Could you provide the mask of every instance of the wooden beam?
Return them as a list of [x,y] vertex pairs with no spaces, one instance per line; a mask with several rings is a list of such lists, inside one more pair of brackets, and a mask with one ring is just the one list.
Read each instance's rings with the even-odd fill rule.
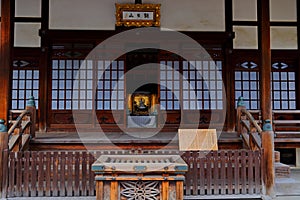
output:
[[22,23],[27,22],[25,23],[29,22],[28,23],[32,22],[33,23],[37,23],[41,22],[41,18],[37,17],[15,17],[14,20],[14,22],[24,22]]
[[[269,0],[262,0],[258,2],[258,25],[259,23],[258,31],[259,39],[258,37],[260,56],[261,60],[260,73],[260,104],[262,116],[263,121],[269,120],[268,122],[272,123],[272,110],[271,87],[271,58],[270,35],[270,9]],[[274,197],[275,193],[274,189],[275,183],[274,155],[274,135],[271,124],[265,124],[263,128],[262,137],[262,146],[264,150],[263,165],[265,193],[269,196]]]
[[0,54],[0,83],[1,87],[0,98],[0,118],[5,120],[6,122],[8,118],[8,111],[10,107],[11,81],[11,51],[13,42],[12,29],[13,31],[12,22],[12,18],[14,10],[14,1],[8,0],[2,0],[1,3],[1,28],[0,49],[1,47]]
[[8,146],[8,137],[7,128],[4,124],[4,120],[0,120],[0,169],[0,198],[6,198],[6,191],[7,187],[6,182],[6,178],[4,178],[5,174],[5,173],[9,172],[7,170],[8,164],[6,158],[5,160],[5,156],[7,156]]
[[226,32],[232,32],[233,30],[232,24],[233,22],[233,5],[232,0],[225,0],[225,24]]

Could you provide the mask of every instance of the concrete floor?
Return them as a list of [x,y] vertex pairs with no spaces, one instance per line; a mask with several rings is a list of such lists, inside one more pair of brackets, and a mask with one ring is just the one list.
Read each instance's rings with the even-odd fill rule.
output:
[[300,200],[300,168],[292,168],[290,178],[286,178],[276,179],[276,189],[277,197],[274,199],[279,200]]

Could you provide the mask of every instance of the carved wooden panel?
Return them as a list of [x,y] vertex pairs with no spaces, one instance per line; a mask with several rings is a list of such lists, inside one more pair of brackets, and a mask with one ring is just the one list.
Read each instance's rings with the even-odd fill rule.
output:
[[[55,124],[72,124],[74,123],[73,114],[71,113],[54,113],[51,122]],[[91,115],[89,114],[77,114],[77,117],[81,119],[77,121],[79,122],[77,123],[84,124],[89,124],[91,120]]]
[[180,124],[181,121],[181,117],[180,112],[172,111],[174,112],[170,111],[161,111],[159,115],[159,122],[163,124]]
[[124,112],[122,111],[111,111],[97,111],[96,113],[99,125],[100,124],[124,124]]

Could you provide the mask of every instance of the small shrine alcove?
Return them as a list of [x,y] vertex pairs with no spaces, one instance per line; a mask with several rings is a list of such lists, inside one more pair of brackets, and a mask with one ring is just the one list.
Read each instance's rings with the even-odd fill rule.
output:
[[157,128],[157,113],[158,113],[156,105],[158,104],[158,95],[159,85],[157,84],[159,80],[159,67],[155,64],[148,64],[151,63],[157,63],[157,50],[147,49],[148,50],[136,51],[132,52],[127,55],[126,66],[127,64],[127,70],[130,71],[126,77],[126,89],[127,109],[126,114],[127,124],[127,128]]

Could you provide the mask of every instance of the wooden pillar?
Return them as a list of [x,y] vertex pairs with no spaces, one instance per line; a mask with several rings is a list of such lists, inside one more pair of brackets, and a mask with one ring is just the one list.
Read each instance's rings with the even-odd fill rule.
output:
[[30,111],[32,113],[31,116],[32,126],[30,130],[30,134],[32,138],[35,138],[36,126],[36,111],[35,100],[33,96],[30,96],[26,106],[26,110]]
[[118,200],[119,191],[118,188],[118,181],[111,181],[110,194],[110,200]]
[[7,129],[5,125],[4,124],[4,120],[2,119],[0,119],[0,198],[6,198],[7,180],[6,182],[5,174],[6,176],[8,172],[7,170],[8,166],[7,163],[8,145],[8,138]]
[[239,97],[237,105],[236,114],[236,130],[238,135],[236,136],[240,137],[242,132],[242,127],[240,121],[242,114],[242,110],[246,108],[245,105],[244,100],[243,102],[243,97]]
[[262,146],[264,150],[264,159],[263,157],[264,167],[263,171],[264,173],[264,180],[265,191],[266,195],[273,197],[275,196],[274,185],[275,187],[274,150],[274,134],[272,130],[272,110],[271,87],[271,59],[270,36],[270,9],[269,0],[261,0],[256,3],[258,3],[258,25],[259,23],[258,32],[259,39],[258,37],[260,56],[261,60],[260,71],[260,101],[261,113],[263,122],[267,122],[264,126],[262,134]]
[[259,48],[261,60],[260,71],[260,97],[261,95],[260,102],[262,119],[264,120],[268,119],[272,120],[272,111],[271,88],[271,60],[270,37],[270,33],[269,0],[260,0],[262,1],[258,1],[258,5],[259,27],[258,26],[259,33],[258,31],[259,39]]
[[8,144],[8,137],[6,128],[4,122],[8,122],[8,111],[10,107],[11,85],[11,61],[13,38],[13,33],[12,20],[14,13],[14,1],[10,0],[1,0],[1,25],[0,48],[0,84],[1,88],[0,97],[0,149],[0,198],[6,198],[7,180],[4,176],[8,174],[7,167]]
[[48,109],[47,105],[52,103],[48,101],[48,90],[49,74],[49,70],[52,70],[49,66],[49,50],[48,33],[47,35],[49,28],[49,0],[42,0],[42,9],[41,13],[42,19],[40,35],[41,39],[41,47],[40,68],[40,74],[39,95],[39,110],[38,108],[39,130],[41,132],[45,132],[47,127],[47,115]]
[[276,196],[275,191],[275,165],[274,140],[274,133],[272,129],[272,124],[271,126],[270,120],[266,120],[264,126],[263,125],[263,130],[261,134],[262,140],[262,146],[264,150],[262,164],[263,168],[263,189],[265,194],[272,197],[272,198]]
[[8,119],[8,111],[10,106],[11,82],[11,58],[12,40],[13,42],[12,33],[13,28],[12,25],[12,19],[14,7],[14,1],[8,0],[2,0],[1,3],[1,28],[0,49],[1,47],[0,54],[0,83],[1,87],[0,98],[0,118],[5,120],[6,122]]
[[96,200],[103,200],[104,198],[104,188],[103,190],[104,185],[103,181],[96,181]]
[[224,98],[228,98],[226,100],[226,107],[227,105],[226,114],[226,123],[227,131],[229,131],[234,132],[235,128],[236,117],[234,112],[235,106],[235,94],[234,87],[231,86],[234,85],[234,68],[232,64],[233,39],[234,38],[233,29],[233,22],[232,24],[233,18],[233,4],[232,0],[225,0],[225,24],[226,32],[229,34],[230,38],[226,43],[224,55],[225,55],[224,65],[225,73],[223,80],[225,86],[226,94]]

